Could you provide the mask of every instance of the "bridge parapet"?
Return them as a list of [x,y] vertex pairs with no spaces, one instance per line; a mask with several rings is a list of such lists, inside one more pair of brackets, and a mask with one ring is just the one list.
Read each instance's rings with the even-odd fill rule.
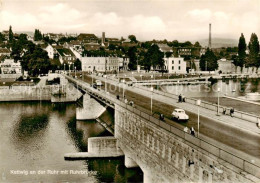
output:
[[217,144],[212,144],[204,140],[196,138],[181,130],[167,124],[137,109],[130,106],[124,106],[116,104],[115,107],[115,136],[118,140],[119,145],[125,154],[131,155],[132,160],[138,164],[143,171],[148,182],[202,182],[260,182],[260,167],[258,162],[253,163],[239,156],[242,154],[233,149],[232,153],[220,148]]

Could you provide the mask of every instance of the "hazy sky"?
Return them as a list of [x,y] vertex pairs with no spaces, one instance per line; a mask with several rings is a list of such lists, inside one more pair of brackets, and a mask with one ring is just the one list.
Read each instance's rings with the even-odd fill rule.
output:
[[94,33],[100,37],[102,32],[106,32],[106,37],[126,37],[130,34],[135,34],[138,40],[164,39],[173,40],[187,40],[208,39],[208,23],[212,24],[212,37],[233,38],[238,39],[241,33],[245,34],[247,43],[253,31],[260,37],[260,0],[109,0],[19,0],[0,0],[1,5],[0,14],[0,30],[8,30],[9,25],[12,25],[14,31],[32,31],[36,28],[40,29],[44,33],[48,32],[77,33],[83,32],[88,33]]

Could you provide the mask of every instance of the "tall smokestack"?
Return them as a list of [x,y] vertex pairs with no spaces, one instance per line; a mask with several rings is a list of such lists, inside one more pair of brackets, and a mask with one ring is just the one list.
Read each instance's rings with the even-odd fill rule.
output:
[[209,41],[208,46],[210,50],[211,48],[211,22],[209,25]]
[[102,46],[106,45],[105,44],[105,32],[102,32]]

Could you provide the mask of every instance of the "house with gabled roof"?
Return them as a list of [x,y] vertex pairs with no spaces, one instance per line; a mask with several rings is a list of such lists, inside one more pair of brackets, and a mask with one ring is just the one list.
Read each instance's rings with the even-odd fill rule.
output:
[[57,52],[59,56],[59,59],[61,64],[66,63],[71,63],[69,62],[74,63],[76,61],[76,57],[72,51],[70,49],[58,46],[59,47],[56,47]]
[[6,56],[10,56],[11,53],[9,49],[5,48],[0,48],[0,56],[5,55]]

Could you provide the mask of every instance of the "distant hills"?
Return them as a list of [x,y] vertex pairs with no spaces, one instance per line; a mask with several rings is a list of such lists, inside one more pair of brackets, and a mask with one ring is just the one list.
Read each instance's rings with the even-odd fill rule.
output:
[[[230,47],[237,47],[238,45],[238,40],[234,39],[222,38],[212,38],[212,48]],[[208,44],[208,39],[201,39],[203,40],[199,40],[199,43],[204,47],[206,46],[207,48]]]

